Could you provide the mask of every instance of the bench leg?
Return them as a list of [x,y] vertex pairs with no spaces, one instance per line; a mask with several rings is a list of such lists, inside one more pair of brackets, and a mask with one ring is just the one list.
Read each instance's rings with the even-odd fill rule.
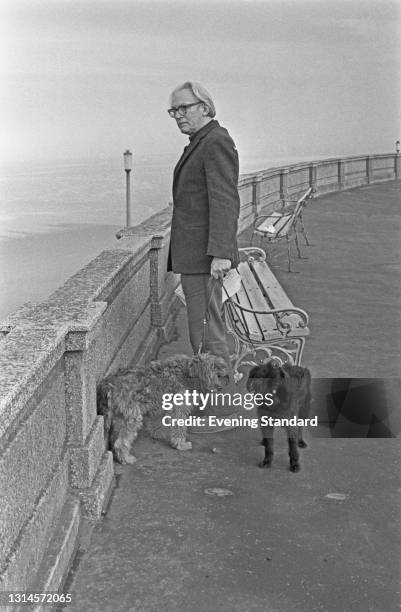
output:
[[295,365],[300,365],[301,363],[303,352],[305,345],[305,338],[299,338],[294,341],[296,344],[297,348],[295,358]]
[[298,256],[299,259],[308,259],[307,257],[303,256],[302,256],[299,245],[298,234],[296,230],[295,233],[295,240]]
[[312,246],[308,239],[306,232],[303,226],[303,224],[301,224],[301,230],[305,240],[306,245],[308,246]]
[[[275,344],[266,345],[270,347],[265,351],[271,353],[269,358],[277,361],[280,366],[284,365],[286,362],[290,365],[300,365],[301,363],[305,342],[305,338],[292,338],[285,341],[283,338],[283,343],[278,342]],[[282,344],[286,342],[286,347]]]
[[287,340],[287,346],[285,347],[281,344],[270,344],[271,358],[276,360],[279,364],[281,366],[287,363],[290,365],[300,365],[305,344],[305,338],[292,338],[289,340]]
[[[238,338],[237,334],[231,329],[230,325],[226,323],[226,334],[233,337],[234,345],[234,352],[230,356],[231,363],[234,374],[234,378],[238,377],[239,374],[238,369],[241,365],[241,363],[246,356],[249,355],[255,356],[255,352],[254,348],[250,346]],[[246,365],[257,365],[255,360],[252,362],[246,363]]]
[[[291,340],[291,345],[295,344],[295,348],[284,347],[278,343],[271,343],[261,344],[257,343],[253,345],[238,337],[228,324],[226,331],[228,335],[233,337],[234,345],[234,352],[230,354],[231,362],[235,378],[239,374],[238,369],[242,366],[249,365],[254,366],[266,361],[273,360],[281,366],[288,362],[291,365],[298,365],[300,361],[299,353],[302,352],[303,345],[302,344],[303,339],[299,339]],[[255,357],[258,350],[265,355],[263,359]]]
[[302,214],[301,214],[299,218],[299,220],[301,227],[301,231],[304,237],[305,242],[307,246],[312,246],[309,241],[307,236],[305,228],[303,223]]
[[291,257],[290,246],[290,242],[287,235],[286,241],[287,239],[287,248],[288,266],[288,272],[291,272]]
[[297,250],[299,260],[300,259],[302,258],[301,252],[299,247],[298,236],[297,232],[295,232],[295,242]]
[[299,273],[299,271],[293,270],[291,268],[291,252],[290,241],[288,235],[286,237],[287,243],[287,247],[288,265],[288,272],[291,273]]
[[[231,329],[227,329],[227,333],[233,336],[235,344],[235,352],[230,356],[235,377],[239,373],[238,370],[241,366],[250,365],[257,365],[263,361],[275,360],[281,366],[287,363],[291,365],[301,365],[302,357],[305,344],[305,338],[301,338],[291,339],[292,348],[285,348],[279,344],[256,344],[254,347],[238,339],[236,335]],[[256,351],[260,351],[265,354],[264,359],[256,358]]]
[[265,250],[266,255],[266,259],[271,261],[273,264],[272,259],[273,261],[273,256],[270,249],[270,245],[268,244],[267,244]]

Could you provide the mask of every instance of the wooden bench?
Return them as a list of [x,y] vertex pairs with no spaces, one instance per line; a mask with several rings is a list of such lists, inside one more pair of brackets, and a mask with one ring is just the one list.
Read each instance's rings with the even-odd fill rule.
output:
[[268,246],[276,244],[285,239],[287,244],[288,264],[288,271],[291,272],[291,253],[290,244],[294,239],[297,249],[298,257],[302,258],[299,246],[298,235],[298,227],[304,237],[306,243],[309,247],[309,243],[304,226],[302,216],[303,210],[307,202],[313,195],[313,190],[310,186],[303,195],[297,200],[284,200],[281,211],[274,211],[265,215],[258,215],[253,222],[253,230],[251,240],[251,245],[254,245],[254,240],[258,235],[260,239],[260,248],[265,242]]
[[239,291],[224,302],[225,316],[228,334],[234,341],[234,353],[232,357],[234,369],[236,372],[246,356],[251,354],[255,355],[257,350],[263,351],[268,358],[273,358],[281,364],[286,363],[300,365],[306,337],[310,334],[308,327],[309,317],[305,311],[294,306],[289,298],[266,263],[265,253],[262,249],[255,247],[240,248],[241,261],[238,268],[241,279],[241,285]]

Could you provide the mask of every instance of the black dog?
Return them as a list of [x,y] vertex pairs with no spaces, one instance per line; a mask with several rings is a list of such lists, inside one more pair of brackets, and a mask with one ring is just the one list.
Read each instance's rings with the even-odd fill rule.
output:
[[[271,417],[275,419],[306,419],[309,415],[311,396],[311,375],[307,368],[285,364],[281,368],[270,361],[254,368],[250,371],[247,383],[247,389],[255,394],[260,393],[264,396],[268,394],[269,399],[257,408],[263,437],[262,443],[265,448],[265,459],[258,465],[262,467],[270,467],[274,453],[274,426],[262,423],[267,420],[261,417]],[[298,446],[302,448],[307,446],[302,436],[302,427],[295,425],[286,426],[289,448],[290,470],[297,473],[300,469]]]

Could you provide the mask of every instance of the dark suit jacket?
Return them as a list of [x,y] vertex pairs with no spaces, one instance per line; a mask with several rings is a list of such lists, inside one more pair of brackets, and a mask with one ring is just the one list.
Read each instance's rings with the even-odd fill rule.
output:
[[209,273],[212,257],[231,259],[233,268],[239,261],[236,237],[240,203],[237,187],[239,167],[237,149],[227,130],[221,127],[216,120],[212,120],[190,138],[190,143],[185,149],[174,170],[173,191],[173,211],[168,269],[178,273]]

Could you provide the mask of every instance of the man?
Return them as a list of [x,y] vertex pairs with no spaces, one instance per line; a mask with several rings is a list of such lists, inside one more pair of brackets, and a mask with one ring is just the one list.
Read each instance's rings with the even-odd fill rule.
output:
[[[198,83],[186,82],[174,90],[170,98],[171,104],[169,115],[174,118],[181,132],[188,135],[190,141],[174,169],[173,190],[173,211],[168,269],[181,274],[181,282],[187,305],[187,313],[190,341],[195,354],[202,342],[202,350],[222,357],[230,364],[229,355],[222,312],[222,288],[220,282],[231,268],[236,266],[239,260],[236,237],[240,203],[237,188],[239,167],[237,149],[227,130],[214,119],[216,113],[213,101],[205,88]],[[207,326],[204,331],[204,318],[208,310]]]

